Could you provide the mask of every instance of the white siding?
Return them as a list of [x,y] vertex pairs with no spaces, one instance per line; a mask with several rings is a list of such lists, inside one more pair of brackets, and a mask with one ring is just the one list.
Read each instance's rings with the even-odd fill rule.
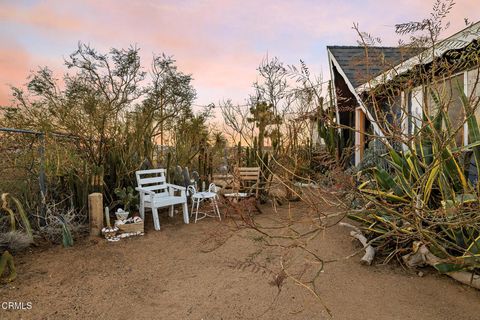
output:
[[467,72],[467,78],[466,93],[469,98],[472,93],[473,93],[472,98],[477,100],[479,96],[480,98],[480,80],[479,69],[475,69]]
[[[464,91],[472,105],[475,105],[480,97],[480,78],[479,69],[473,69],[465,72],[465,76]],[[464,129],[465,134],[464,141],[465,146],[469,143],[468,138],[468,126],[465,122]],[[480,119],[480,106],[477,106],[475,113],[478,123]]]
[[[409,129],[409,124],[410,120],[409,113],[409,103],[410,105],[409,96],[409,92],[402,91],[401,94],[401,129],[404,136],[404,137],[408,137],[412,134],[411,133]],[[408,149],[407,145],[403,143],[402,147],[404,151]]]
[[411,109],[412,115],[411,119],[412,123],[412,131],[414,131],[414,128],[421,128],[422,124],[422,120],[423,116],[422,112],[423,100],[424,91],[422,86],[420,86],[413,89],[412,88],[411,99]]

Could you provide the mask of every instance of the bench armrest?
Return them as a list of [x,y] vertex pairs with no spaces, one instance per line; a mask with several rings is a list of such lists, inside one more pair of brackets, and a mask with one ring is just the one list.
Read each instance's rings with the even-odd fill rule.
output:
[[138,192],[154,196],[155,194],[155,192],[139,187],[137,187],[134,189],[138,191]]
[[167,186],[181,191],[185,191],[186,189],[185,187],[172,184],[166,184]]

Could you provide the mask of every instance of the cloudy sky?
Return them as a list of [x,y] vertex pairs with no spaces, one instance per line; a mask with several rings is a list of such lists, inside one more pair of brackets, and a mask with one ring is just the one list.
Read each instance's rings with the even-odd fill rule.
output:
[[[181,70],[193,74],[195,87],[198,92],[197,104],[206,104],[230,98],[236,103],[242,103],[251,91],[251,84],[256,78],[256,67],[266,55],[278,57],[287,64],[297,63],[302,58],[315,73],[324,73],[324,79],[329,77],[325,45],[355,45],[357,37],[352,27],[354,22],[359,23],[361,29],[382,38],[384,46],[395,44],[397,40],[394,31],[394,24],[428,17],[434,0],[247,0],[241,1],[213,0],[0,0],[0,104],[7,104],[10,99],[9,85],[23,85],[30,71],[42,66],[50,66],[59,78],[64,71],[63,58],[73,51],[79,41],[90,44],[102,52],[112,47],[128,47],[131,43],[140,47],[144,66],[148,67],[153,53],[165,53],[175,57]],[[464,17],[474,22],[480,20],[480,0],[455,0],[456,4],[450,16],[451,25],[447,35],[464,28]]]

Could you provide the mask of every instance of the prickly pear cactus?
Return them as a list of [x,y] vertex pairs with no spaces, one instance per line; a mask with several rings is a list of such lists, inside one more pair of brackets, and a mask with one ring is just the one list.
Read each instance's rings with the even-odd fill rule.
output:
[[185,167],[183,170],[182,174],[183,178],[183,186],[188,187],[191,183],[190,175],[188,167]]
[[174,184],[181,185],[183,185],[183,171],[181,166],[177,165],[175,168],[174,177]]
[[167,182],[171,182],[172,178],[172,172],[170,165],[171,167],[171,154],[170,150],[167,154],[167,158],[166,165],[167,172],[166,176],[167,178]]
[[197,171],[193,171],[191,176],[194,181],[195,181],[195,185],[197,185],[198,186],[200,179],[199,173]]

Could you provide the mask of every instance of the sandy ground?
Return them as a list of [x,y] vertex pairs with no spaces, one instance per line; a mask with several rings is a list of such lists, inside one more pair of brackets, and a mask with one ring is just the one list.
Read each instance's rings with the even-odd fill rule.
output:
[[[321,301],[281,272],[281,263],[293,275],[306,284],[317,274],[320,264],[303,250],[268,245],[265,236],[251,229],[237,227],[232,219],[220,222],[207,218],[195,224],[183,225],[180,214],[172,219],[163,214],[161,232],[154,231],[151,222],[147,220],[147,234],[143,237],[127,239],[117,243],[107,243],[102,240],[86,240],[68,249],[58,247],[39,249],[16,257],[19,278],[13,283],[0,287],[1,301],[32,302],[32,310],[0,310],[0,319],[252,319],[330,319],[324,306],[329,308],[334,319],[480,319],[480,292],[458,283],[429,269],[423,270],[425,276],[421,277],[398,266],[363,266],[358,263],[360,256],[344,259],[359,249],[343,227],[333,227],[316,237],[307,248],[327,262],[315,282]],[[281,209],[276,213],[266,206],[263,214],[256,216],[256,222],[272,228],[267,231],[282,234],[278,221],[286,217],[286,208]],[[297,204],[293,211],[295,215],[301,215],[304,208]],[[288,245],[290,241],[268,241]]]

